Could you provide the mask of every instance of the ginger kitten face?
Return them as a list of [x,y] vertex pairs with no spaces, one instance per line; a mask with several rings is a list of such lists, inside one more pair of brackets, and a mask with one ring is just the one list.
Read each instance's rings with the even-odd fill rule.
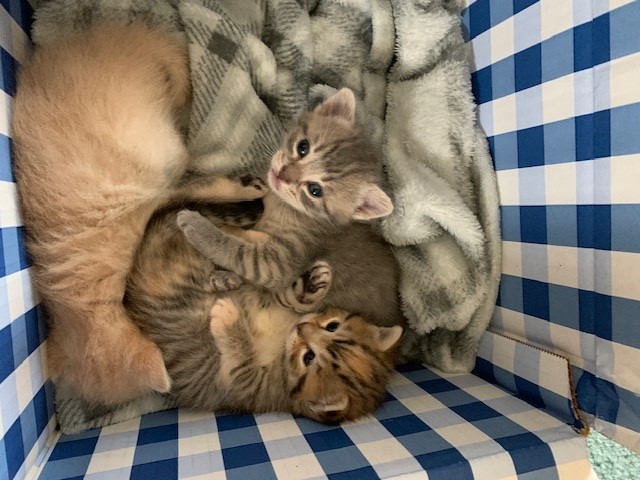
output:
[[351,90],[343,88],[322,103],[312,111],[302,115],[294,129],[289,132],[281,149],[274,154],[267,180],[271,188],[279,197],[296,209],[311,216],[344,224],[357,220],[366,220],[387,216],[392,212],[393,206],[390,199],[380,187],[382,176],[381,164],[372,147],[355,123],[355,97]]
[[291,331],[286,347],[288,365],[290,394],[295,412],[324,423],[333,423],[352,420],[373,413],[384,400],[386,386],[394,366],[396,348],[402,333],[402,328],[398,326],[388,328],[371,325],[359,316],[336,309],[331,309],[323,314],[312,314],[304,316]]

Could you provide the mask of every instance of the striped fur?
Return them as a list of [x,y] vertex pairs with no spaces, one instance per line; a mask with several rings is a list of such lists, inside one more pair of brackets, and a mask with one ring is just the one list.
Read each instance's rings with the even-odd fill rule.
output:
[[[251,412],[286,411],[301,414],[320,421],[331,422],[355,418],[372,413],[384,399],[384,390],[393,367],[397,342],[402,332],[400,327],[387,328],[370,325],[357,315],[347,319],[347,314],[336,310],[325,313],[302,316],[281,305],[270,292],[258,286],[245,284],[235,291],[223,295],[211,293],[210,280],[217,268],[188,243],[176,225],[178,207],[158,212],[150,222],[131,271],[124,302],[131,316],[144,333],[160,347],[172,382],[171,398],[177,405],[196,409]],[[210,221],[219,223],[221,206],[190,205]],[[302,357],[312,348],[318,360],[305,367]],[[323,328],[331,321],[341,322],[341,327],[332,333]]]

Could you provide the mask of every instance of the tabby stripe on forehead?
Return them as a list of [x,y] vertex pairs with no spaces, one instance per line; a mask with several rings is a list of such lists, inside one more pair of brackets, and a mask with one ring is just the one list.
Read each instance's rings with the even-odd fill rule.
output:
[[356,385],[352,382],[350,378],[345,375],[341,373],[338,374],[338,375],[341,380],[350,388],[354,390],[359,390]]
[[344,319],[347,320],[348,320],[354,317],[356,317],[360,315],[356,313],[351,313]]
[[334,144],[324,144],[316,149],[316,153],[321,153],[326,156],[328,156],[335,152],[338,148],[338,145]]
[[331,163],[326,163],[324,168],[324,172],[331,175],[335,175],[337,177],[335,178],[340,178],[344,177],[346,173],[343,166],[342,165],[332,166]]
[[307,377],[307,373],[305,373],[299,380],[294,388],[291,390],[290,395],[291,396],[298,394],[302,389]]
[[373,357],[376,357],[376,352],[368,346],[363,344],[361,347],[367,354]]
[[356,345],[355,341],[351,340],[344,340],[338,339],[340,340],[335,340],[334,343],[338,344],[342,344],[351,346]]
[[330,344],[327,347],[327,351],[328,351],[330,355],[334,360],[338,358],[338,351],[334,345]]

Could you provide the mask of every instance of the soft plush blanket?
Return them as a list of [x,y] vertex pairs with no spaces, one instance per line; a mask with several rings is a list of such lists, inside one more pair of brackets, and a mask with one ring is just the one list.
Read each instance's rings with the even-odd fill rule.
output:
[[[154,0],[50,0],[38,8],[32,36],[37,44],[55,41],[65,30],[82,28],[104,20],[128,21],[136,17],[184,34],[189,40],[194,99],[189,132],[189,147],[193,158],[188,175],[201,178],[224,172],[264,173],[287,125],[299,112],[327,96],[335,88],[349,86],[361,97],[358,114],[382,150],[394,198],[395,212],[376,226],[393,246],[402,270],[400,289],[404,311],[414,331],[415,341],[408,355],[450,372],[467,372],[473,368],[479,340],[488,324],[496,297],[500,268],[498,200],[495,177],[483,132],[478,128],[460,25],[460,0]],[[171,406],[160,397],[149,397],[114,410],[84,404],[67,392],[57,391],[57,415],[63,432],[70,433],[119,421],[150,411]]]

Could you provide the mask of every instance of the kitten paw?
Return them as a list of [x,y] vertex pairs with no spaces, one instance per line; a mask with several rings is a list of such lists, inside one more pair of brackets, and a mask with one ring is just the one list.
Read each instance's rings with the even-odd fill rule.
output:
[[210,331],[214,337],[224,335],[226,329],[232,326],[240,317],[240,313],[235,303],[228,298],[217,299],[210,312]]
[[181,210],[177,216],[176,223],[183,233],[188,242],[207,258],[215,262],[216,257],[215,254],[218,248],[215,242],[222,231],[210,221],[199,213],[194,211],[186,210]]
[[180,229],[184,231],[188,229],[189,227],[193,227],[199,223],[206,220],[200,213],[193,211],[184,209],[180,211],[177,215],[176,223]]
[[243,278],[233,272],[226,270],[220,269],[214,271],[209,278],[207,287],[207,291],[213,293],[222,293],[238,289],[243,282]]
[[292,309],[297,313],[306,313],[315,309],[318,305],[326,296],[331,286],[332,280],[332,272],[328,263],[324,261],[318,261],[313,264],[310,270],[306,272],[293,283],[290,288],[278,296],[278,300],[284,305]]
[[324,261],[317,261],[306,275],[302,277],[305,281],[304,289],[306,293],[315,294],[322,290],[326,292],[331,285],[332,277],[332,272],[328,263]]
[[260,178],[249,175],[246,175],[239,178],[241,185],[245,189],[246,193],[247,200],[255,200],[263,197],[268,193],[269,189],[265,182]]

